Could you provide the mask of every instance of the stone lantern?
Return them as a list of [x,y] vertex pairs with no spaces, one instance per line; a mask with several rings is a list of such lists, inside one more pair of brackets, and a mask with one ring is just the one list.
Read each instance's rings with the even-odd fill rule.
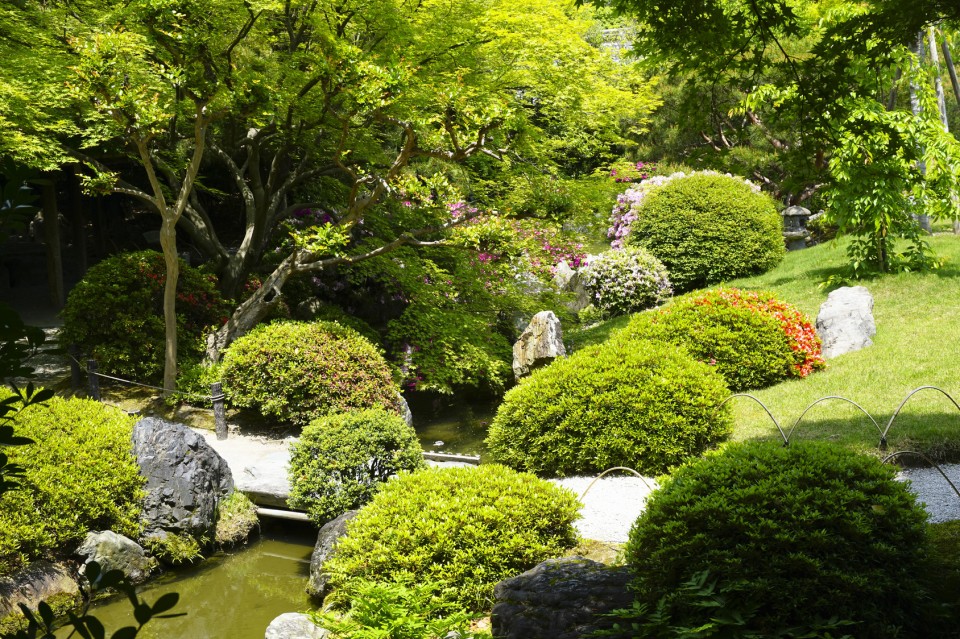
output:
[[783,235],[786,241],[787,249],[791,251],[806,248],[807,239],[811,236],[806,227],[807,222],[811,216],[811,212],[806,208],[799,206],[791,206],[784,209],[781,213],[783,220]]

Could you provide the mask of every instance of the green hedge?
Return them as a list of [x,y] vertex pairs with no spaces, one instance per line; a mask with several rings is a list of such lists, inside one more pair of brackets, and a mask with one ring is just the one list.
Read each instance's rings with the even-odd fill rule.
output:
[[675,291],[682,292],[731,279],[765,272],[780,263],[785,253],[781,219],[772,200],[741,180],[721,175],[696,174],[674,179],[646,195],[631,228],[627,243],[646,248],[667,266]]
[[[135,420],[118,410],[90,400],[53,398],[44,406],[32,406],[19,413],[14,423],[17,435],[33,439],[35,444],[7,448],[3,451],[13,461],[27,469],[19,487],[0,496],[0,574],[8,573],[34,560],[68,552],[91,530],[112,530],[133,538],[138,536],[144,482],[131,451],[131,434]],[[9,396],[8,392],[0,391],[0,398]]]
[[722,379],[709,365],[698,362],[675,346],[652,342],[617,340],[586,348],[535,371],[507,393],[491,425],[487,442],[492,459],[511,467],[545,475],[568,475],[599,472],[614,466],[626,466],[648,474],[661,473],[716,444],[730,434],[732,423],[728,409],[716,407],[730,394]]
[[324,571],[330,573],[334,599],[358,580],[400,582],[408,585],[429,582],[439,585],[438,601],[474,611],[488,611],[492,606],[493,587],[497,582],[528,570],[547,558],[560,556],[577,541],[572,523],[578,516],[579,503],[571,492],[528,474],[518,473],[498,465],[484,465],[474,468],[434,468],[400,476],[384,484],[367,506],[348,525],[348,533],[338,541],[337,552],[324,565]]
[[[63,344],[75,344],[98,361],[100,372],[127,377],[142,382],[158,381],[162,376],[165,338],[163,311],[163,294],[166,272],[163,255],[152,250],[114,255],[90,268],[81,280],[71,291],[61,315],[64,323],[60,340]],[[177,289],[178,359],[180,366],[199,361],[204,353],[203,336],[210,328],[221,325],[227,320],[231,307],[218,293],[215,276],[204,274],[181,261]]]
[[271,416],[303,426],[316,418],[331,413],[374,407],[385,407],[398,413],[399,391],[391,376],[390,370],[380,351],[355,331],[333,322],[278,322],[259,326],[233,343],[224,354],[222,370],[226,393],[234,405],[256,408],[265,416]]
[[761,636],[778,636],[777,631],[790,627],[809,627],[833,617],[857,623],[840,629],[860,639],[924,636],[922,570],[928,545],[925,530],[926,513],[916,502],[907,485],[894,479],[896,469],[873,458],[822,442],[792,443],[789,447],[758,442],[731,445],[677,470],[651,497],[632,530],[624,555],[637,574],[635,585],[641,602],[653,607],[665,595],[673,594],[670,609],[675,622],[706,623],[713,611],[693,608],[678,588],[691,577],[706,570],[731,610],[750,611],[747,629]]
[[315,420],[306,427],[291,452],[290,475],[292,489],[288,500],[292,507],[307,511],[314,522],[320,525],[368,502],[381,484],[401,470],[412,471],[426,467],[415,431],[399,416],[377,408],[332,415]]

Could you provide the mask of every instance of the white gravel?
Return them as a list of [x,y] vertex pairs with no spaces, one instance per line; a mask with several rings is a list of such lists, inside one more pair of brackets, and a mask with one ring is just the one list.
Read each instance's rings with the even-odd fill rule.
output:
[[[935,468],[920,467],[902,470],[898,475],[898,479],[910,481],[911,489],[917,496],[918,501],[924,504],[927,511],[930,515],[930,521],[935,523],[952,520],[960,519],[960,498],[940,472]],[[960,488],[960,464],[945,464],[940,467],[954,485]]]
[[658,484],[651,478],[639,478],[635,476],[608,476],[596,481],[586,494],[581,497],[596,477],[573,477],[550,480],[555,483],[571,490],[579,497],[584,505],[581,511],[582,517],[574,523],[582,538],[605,542],[626,543],[632,525],[644,508],[647,496]]

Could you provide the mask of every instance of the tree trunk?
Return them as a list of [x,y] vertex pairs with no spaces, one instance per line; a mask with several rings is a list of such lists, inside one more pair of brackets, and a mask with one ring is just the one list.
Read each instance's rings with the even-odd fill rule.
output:
[[163,298],[165,337],[163,387],[167,393],[175,388],[177,373],[177,341],[176,304],[176,292],[179,273],[179,257],[177,251],[175,226],[176,222],[169,214],[164,213],[160,233],[160,240],[165,263],[166,275]]
[[[921,107],[918,96],[918,88],[913,80],[911,80],[910,87],[910,96],[911,108],[914,115],[919,115],[921,111]],[[917,35],[914,51],[921,65],[923,63],[924,55],[924,35],[921,30]],[[931,231],[929,216],[925,214],[918,214],[916,218],[921,229],[927,232]],[[925,175],[926,171],[925,163],[921,160],[918,164],[921,173]]]
[[960,106],[960,82],[958,82],[957,74],[948,43],[945,35],[942,44],[942,49],[944,56],[944,60],[950,77],[953,90],[956,101]]
[[949,126],[947,114],[946,103],[936,43],[934,28],[928,26],[928,44],[931,62],[934,68],[935,73],[934,78],[940,118],[945,131],[949,132]]

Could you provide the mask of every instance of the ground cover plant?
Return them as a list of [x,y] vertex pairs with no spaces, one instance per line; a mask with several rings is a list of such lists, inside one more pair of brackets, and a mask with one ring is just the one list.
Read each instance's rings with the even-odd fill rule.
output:
[[731,393],[720,376],[710,365],[698,361],[674,345],[646,341],[612,340],[601,345],[588,347],[538,370],[507,392],[490,428],[487,440],[491,458],[508,466],[548,476],[596,473],[614,466],[627,466],[646,474],[661,473],[723,440],[731,430],[728,408],[716,408]]
[[[117,254],[92,266],[71,292],[62,313],[64,323],[60,339],[63,344],[77,344],[84,353],[97,360],[101,372],[143,382],[156,382],[161,378],[164,364],[163,294],[166,276],[163,255],[153,251]],[[201,272],[181,262],[177,290],[178,357],[184,366],[199,362],[203,353],[203,337],[206,332],[221,325],[226,320],[231,308],[218,291],[216,277]]]
[[810,320],[796,309],[769,292],[746,291],[734,288],[722,288],[714,290],[692,293],[676,300],[667,307],[656,312],[637,314],[619,337],[626,339],[645,339],[669,342],[683,347],[697,359],[715,366],[734,392],[766,387],[791,377],[804,377],[824,367],[820,341]]
[[370,500],[381,484],[400,471],[413,471],[426,467],[415,431],[398,415],[379,408],[323,416],[305,427],[298,441],[291,450],[290,472],[291,490],[289,501],[291,507],[306,510],[316,524],[321,525],[352,509],[359,508]]
[[724,599],[728,615],[740,614],[746,621],[744,629],[772,637],[791,627],[795,635],[839,619],[853,624],[844,630],[857,638],[923,637],[930,621],[922,572],[927,553],[926,514],[905,483],[895,481],[895,467],[826,442],[803,442],[786,447],[766,442],[732,444],[678,469],[652,497],[631,531],[624,556],[636,572],[637,599],[651,610],[660,603],[675,625],[708,623],[715,611],[696,607],[683,586],[690,578],[707,573]]
[[225,354],[222,369],[225,388],[230,401],[237,406],[257,408],[264,416],[270,416],[302,426],[327,413],[380,406],[398,412],[399,390],[380,351],[358,333],[335,322],[277,322],[260,326],[235,342]]
[[[0,574],[6,574],[34,560],[68,551],[91,530],[112,530],[133,538],[138,536],[143,481],[130,448],[130,436],[135,419],[118,410],[90,400],[51,398],[44,407],[31,407],[16,415],[17,435],[33,440],[35,444],[11,448],[5,451],[11,462],[22,466],[25,472],[16,489],[0,495]],[[0,390],[0,397],[9,397],[9,392]]]
[[771,198],[740,179],[717,174],[696,173],[683,177],[677,177],[649,192],[640,203],[626,239],[627,244],[646,248],[666,265],[675,291],[684,292],[733,278],[765,272],[778,264],[783,258],[785,251],[782,235],[782,221]]
[[533,476],[493,464],[470,468],[433,468],[413,473],[405,473],[386,483],[348,525],[347,534],[339,540],[336,554],[324,564],[324,571],[330,573],[334,600],[342,603],[355,584],[364,581],[391,581],[411,586],[428,582],[436,584],[435,603],[453,605],[471,613],[490,610],[494,585],[501,580],[524,572],[547,558],[560,556],[577,542],[572,523],[578,516],[579,505],[573,493]]

